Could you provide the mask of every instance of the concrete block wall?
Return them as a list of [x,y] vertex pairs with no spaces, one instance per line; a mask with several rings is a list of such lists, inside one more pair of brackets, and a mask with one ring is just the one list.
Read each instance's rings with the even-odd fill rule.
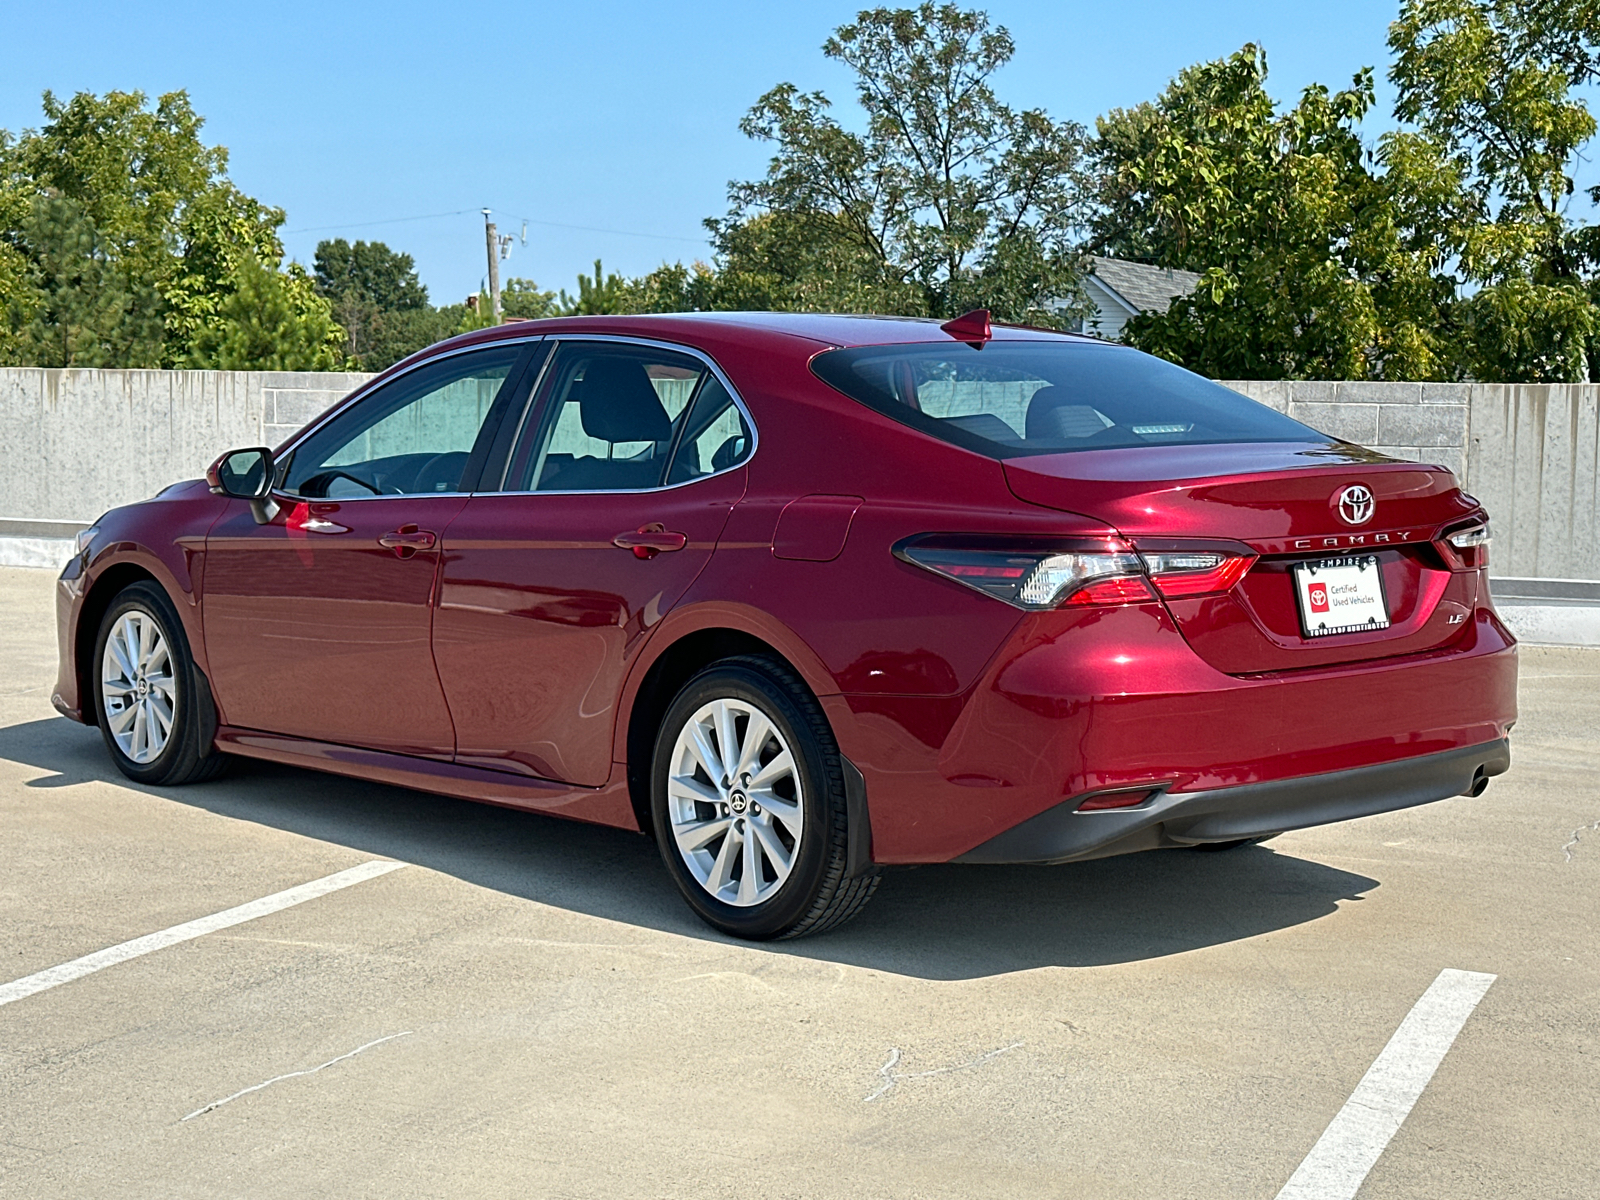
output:
[[[0,368],[0,538],[45,538],[50,528],[71,531],[113,506],[148,497],[175,480],[197,477],[224,448],[279,443],[371,376],[342,373],[104,371]],[[1487,505],[1495,522],[1494,575],[1600,581],[1600,386],[1232,381],[1226,385],[1330,434],[1403,458],[1446,465]]]
[[1313,427],[1400,458],[1446,465],[1489,510],[1493,523],[1492,573],[1498,577],[1600,580],[1600,384],[1533,385],[1279,381],[1228,381],[1225,385]]
[[148,497],[174,481],[197,477],[221,451],[234,447],[277,443],[370,376],[357,374],[11,368],[0,370],[0,525],[42,520],[88,523],[108,508]]
[[261,373],[264,445],[278,446],[316,417],[326,411],[360,385],[373,377],[369,374],[343,373],[272,372]]
[[1319,430],[1399,458],[1445,465],[1460,478],[1466,478],[1471,394],[1475,384],[1292,381],[1225,381],[1225,385]]
[[1526,577],[1600,580],[1600,395],[1598,385],[1484,385],[1473,387],[1465,479],[1493,516],[1495,541],[1491,554],[1494,575]]

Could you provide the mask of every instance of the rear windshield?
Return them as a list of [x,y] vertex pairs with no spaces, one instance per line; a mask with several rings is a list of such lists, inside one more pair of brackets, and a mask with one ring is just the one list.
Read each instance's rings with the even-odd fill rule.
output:
[[877,346],[827,351],[812,359],[814,373],[841,392],[908,425],[964,447],[999,459],[1083,449],[1231,442],[1329,442],[1330,438],[1269,408],[1176,365],[1126,347],[1085,342],[990,342],[979,349],[963,344]]

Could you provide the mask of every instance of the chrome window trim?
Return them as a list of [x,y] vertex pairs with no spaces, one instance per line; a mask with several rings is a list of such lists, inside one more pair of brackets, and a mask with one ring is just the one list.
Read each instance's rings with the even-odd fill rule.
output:
[[611,335],[599,333],[555,334],[549,338],[554,344],[534,389],[530,390],[528,400],[506,469],[508,471],[535,407],[538,391],[562,344],[568,342],[601,342],[632,345],[687,354],[701,361],[725,388],[750,431],[751,444],[744,458],[733,466],[683,482],[638,489],[589,489],[565,491],[503,490],[477,492],[472,495],[532,496],[645,495],[691,486],[747,467],[759,449],[759,434],[755,421],[743,399],[726,374],[709,354],[694,347],[668,341],[627,335]]
[[[548,335],[538,334],[498,339],[492,342],[459,347],[430,356],[392,375],[372,380],[356,389],[340,403],[313,423],[301,429],[281,453],[274,455],[274,463],[294,453],[305,440],[376,391],[408,376],[416,371],[463,354],[511,346],[524,347],[530,343],[550,340]],[[425,497],[467,496],[480,493],[465,492],[458,490],[442,492],[399,493],[351,497],[309,497],[274,487],[272,493],[297,502],[349,503]],[[534,386],[543,380],[542,367]]]

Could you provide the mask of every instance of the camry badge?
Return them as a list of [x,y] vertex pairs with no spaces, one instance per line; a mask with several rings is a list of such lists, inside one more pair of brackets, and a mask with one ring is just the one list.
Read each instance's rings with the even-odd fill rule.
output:
[[1367,523],[1373,516],[1375,509],[1375,502],[1371,492],[1365,485],[1356,484],[1345,487],[1337,494],[1336,509],[1341,520],[1350,525],[1357,526]]

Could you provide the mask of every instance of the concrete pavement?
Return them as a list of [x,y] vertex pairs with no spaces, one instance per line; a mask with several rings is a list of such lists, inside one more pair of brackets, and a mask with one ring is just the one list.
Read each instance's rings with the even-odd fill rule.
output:
[[1527,649],[1513,769],[1480,796],[1282,837],[1266,846],[1221,853],[1167,852],[1058,868],[929,867],[892,873],[861,919],[832,935],[774,947],[734,944],[699,925],[671,889],[651,844],[634,835],[249,762],[212,784],[168,791],[131,786],[114,772],[96,733],[56,717],[47,702],[56,667],[48,572],[0,570],[0,984],[378,858],[405,868],[0,1006],[0,1194],[34,1197],[134,1196],[1275,1197],[1425,990],[1447,967],[1497,976],[1363,1186],[1361,1198],[1600,1197],[1592,1124],[1600,1105],[1600,784],[1600,651]]

